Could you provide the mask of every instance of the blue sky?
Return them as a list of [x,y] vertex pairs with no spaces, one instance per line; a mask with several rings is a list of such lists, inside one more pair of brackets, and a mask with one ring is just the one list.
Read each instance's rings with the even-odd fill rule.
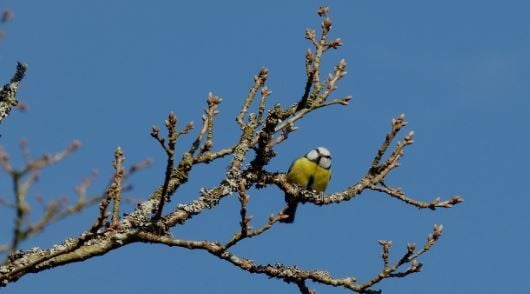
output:
[[[0,44],[0,80],[7,81],[13,72],[17,59],[30,65],[18,97],[29,105],[29,112],[14,112],[1,127],[1,144],[11,153],[14,161],[21,163],[17,142],[26,137],[33,155],[60,150],[75,138],[83,143],[81,150],[60,164],[47,169],[30,192],[50,199],[74,194],[74,187],[95,168],[99,174],[89,193],[101,193],[111,174],[114,147],[122,146],[128,164],[150,157],[155,165],[131,178],[134,189],[127,195],[144,199],[163,179],[164,153],[149,135],[151,124],[161,125],[170,110],[175,112],[182,127],[188,121],[199,123],[208,91],[224,98],[217,121],[214,148],[226,147],[237,140],[238,128],[234,119],[255,75],[262,65],[270,68],[268,86],[273,92],[268,105],[278,102],[285,106],[297,101],[304,89],[304,52],[310,44],[303,38],[305,27],[319,27],[319,19],[314,12],[318,6],[329,5],[334,23],[333,37],[341,37],[345,46],[327,55],[322,64],[326,72],[341,58],[347,59],[349,75],[341,81],[334,97],[354,96],[349,106],[323,109],[301,121],[298,129],[281,147],[268,169],[285,171],[292,160],[316,146],[327,146],[333,153],[333,178],[327,192],[341,191],[364,175],[394,116],[404,112],[417,142],[408,149],[400,167],[387,179],[390,185],[403,187],[414,199],[427,200],[462,195],[466,202],[450,210],[422,211],[378,193],[367,193],[347,203],[328,207],[302,206],[293,225],[276,225],[268,234],[243,242],[233,250],[262,264],[280,262],[329,271],[336,277],[352,275],[364,281],[381,270],[379,239],[393,240],[394,259],[399,257],[409,241],[422,244],[435,223],[446,227],[440,243],[419,260],[425,263],[422,273],[378,285],[387,293],[465,293],[530,292],[529,187],[530,97],[530,1],[267,1],[193,1],[178,3],[174,1],[143,2],[137,1],[4,1],[4,7],[14,10],[16,19],[4,26],[6,37]],[[87,261],[28,276],[2,290],[6,293],[29,293],[43,289],[56,293],[111,291],[134,293],[177,291],[185,293],[296,293],[297,287],[244,272],[204,253],[152,245],[136,244]],[[208,211],[172,232],[179,238],[225,240],[238,228],[239,216],[237,198],[227,198],[216,210]],[[45,233],[21,245],[25,248],[48,247],[70,236],[77,236],[91,224],[97,211],[93,209],[48,228]],[[211,187],[221,180],[228,160],[193,170],[189,184],[176,194],[172,205],[195,198],[200,187]],[[253,193],[249,207],[256,226],[265,222],[268,215],[283,208],[283,195],[275,188]],[[11,232],[12,213],[2,208],[0,231]],[[3,174],[0,178],[0,195],[12,198],[9,179]],[[320,293],[343,293],[347,291],[311,284]],[[193,137],[182,138],[177,148],[184,151]]]

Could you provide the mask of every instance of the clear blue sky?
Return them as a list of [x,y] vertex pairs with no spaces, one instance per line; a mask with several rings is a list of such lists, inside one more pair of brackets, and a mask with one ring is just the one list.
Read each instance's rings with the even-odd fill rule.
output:
[[[333,178],[328,192],[340,191],[364,175],[395,114],[406,113],[410,130],[416,130],[416,143],[407,151],[400,168],[389,177],[388,183],[402,188],[420,201],[461,194],[466,202],[450,210],[421,211],[382,194],[368,193],[350,202],[330,207],[301,206],[294,225],[277,225],[266,235],[243,242],[233,250],[262,264],[281,262],[306,268],[327,270],[337,277],[352,275],[366,280],[381,269],[379,239],[393,240],[394,259],[404,252],[407,241],[422,244],[434,224],[445,224],[444,236],[432,251],[420,259],[425,265],[422,273],[403,279],[386,281],[378,285],[387,293],[530,293],[530,235],[529,154],[530,132],[530,2],[526,1],[196,1],[190,2],[165,1],[8,1],[1,4],[15,11],[16,18],[4,27],[7,36],[0,44],[0,81],[8,81],[18,60],[29,64],[28,74],[18,95],[30,107],[27,113],[14,112],[1,127],[1,143],[19,163],[18,141],[27,137],[33,154],[60,150],[75,138],[84,144],[77,154],[46,170],[30,193],[51,198],[74,194],[74,186],[94,168],[100,173],[90,192],[100,194],[112,172],[111,163],[115,146],[122,146],[129,164],[150,157],[156,164],[130,179],[135,188],[127,195],[144,199],[162,180],[164,157],[158,145],[149,136],[151,124],[161,125],[169,111],[174,111],[182,124],[193,119],[198,125],[209,90],[224,98],[217,121],[215,147],[226,147],[237,139],[237,127],[233,120],[257,70],[263,65],[270,69],[268,86],[274,91],[269,103],[288,105],[298,100],[304,87],[304,53],[309,44],[303,37],[305,27],[320,27],[315,8],[329,4],[334,25],[332,36],[341,37],[345,46],[324,58],[323,67],[328,70],[341,58],[347,59],[349,75],[341,81],[335,96],[353,95],[351,106],[327,108],[304,119],[295,133],[281,146],[269,169],[285,171],[294,158],[321,144],[333,152]],[[4,289],[2,293],[32,293],[39,291],[80,294],[110,291],[125,293],[181,292],[186,293],[296,293],[297,287],[244,272],[203,252],[141,244],[135,244],[88,261],[30,275]],[[225,240],[239,227],[238,199],[228,197],[216,210],[208,211],[172,232],[179,238]],[[48,247],[69,236],[77,236],[91,224],[97,211],[92,210],[48,228],[44,234],[22,245],[24,249],[36,246]],[[193,199],[201,186],[212,187],[222,178],[227,161],[193,170],[191,182],[175,195],[173,205]],[[275,187],[251,195],[250,211],[256,226],[283,206],[283,196]],[[0,240],[4,241],[12,226],[12,214],[1,210]],[[9,179],[0,175],[0,194],[10,198]],[[341,289],[311,285],[320,293],[347,293]],[[181,140],[179,150],[187,148],[191,137]]]

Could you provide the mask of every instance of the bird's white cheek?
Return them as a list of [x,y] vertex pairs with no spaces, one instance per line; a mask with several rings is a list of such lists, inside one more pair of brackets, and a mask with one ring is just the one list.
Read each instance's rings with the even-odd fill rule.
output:
[[325,169],[329,169],[331,165],[331,160],[330,158],[322,157],[321,157],[319,161],[319,166]]
[[315,162],[318,157],[318,152],[315,150],[313,150],[309,152],[306,157],[310,160]]

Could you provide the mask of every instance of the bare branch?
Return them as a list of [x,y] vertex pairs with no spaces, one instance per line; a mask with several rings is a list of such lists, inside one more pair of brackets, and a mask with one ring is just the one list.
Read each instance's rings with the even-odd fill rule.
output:
[[117,227],[120,219],[119,214],[121,196],[122,188],[122,182],[124,174],[123,164],[124,158],[123,153],[120,147],[117,147],[115,151],[115,160],[113,164],[115,171],[113,180],[107,192],[107,194],[112,196],[113,202],[112,222],[111,227],[116,228]]
[[261,94],[260,101],[258,109],[257,123],[258,125],[262,125],[263,123],[263,114],[265,110],[265,108],[266,98],[272,94],[272,91],[268,89],[268,88],[264,86],[261,90]]
[[384,143],[379,148],[370,168],[370,173],[374,173],[378,171],[379,165],[381,160],[383,156],[386,152],[391,143],[397,134],[401,129],[403,127],[407,125],[407,122],[404,121],[405,115],[401,114],[396,118],[392,120],[392,129],[386,136]]
[[196,158],[203,154],[210,152],[213,145],[213,132],[214,118],[219,112],[217,109],[219,104],[222,102],[222,99],[214,95],[210,92],[207,98],[207,102],[208,108],[204,110],[205,114],[202,116],[203,126],[197,138],[188,152],[193,155],[198,148],[199,148],[204,136],[207,135],[207,139]]
[[[0,160],[5,170],[12,178],[15,200],[16,215],[13,230],[13,235],[9,251],[12,253],[17,250],[20,242],[28,236],[23,227],[24,221],[27,217],[30,211],[30,206],[26,200],[27,192],[36,180],[38,176],[38,172],[45,167],[61,160],[66,156],[77,150],[80,145],[79,141],[74,141],[63,151],[59,152],[54,155],[45,155],[36,160],[29,159],[29,154],[26,141],[21,141],[21,147],[26,164],[22,169],[18,170],[11,166],[7,153],[2,149],[0,149]],[[50,206],[42,222],[46,222],[51,216],[50,214],[57,210],[55,206]],[[25,178],[29,173],[29,177]]]
[[24,77],[27,69],[27,65],[19,62],[17,62],[17,68],[15,73],[8,84],[5,84],[0,91],[0,124],[4,118],[8,116],[12,108],[18,104],[18,102],[16,99],[17,90],[20,83]]
[[29,172],[32,172],[40,170],[46,167],[57,163],[66,157],[79,149],[81,145],[80,141],[74,140],[64,150],[53,155],[45,154],[38,159],[29,161],[23,169],[17,172],[22,176]]
[[450,208],[454,205],[463,202],[463,198],[460,196],[455,196],[447,200],[443,201],[440,200],[440,196],[431,202],[426,202],[415,200],[406,196],[404,192],[397,188],[390,188],[386,186],[382,186],[370,185],[368,188],[372,190],[382,192],[388,195],[398,199],[408,204],[415,206],[419,208],[428,208],[434,210],[439,207],[444,208]]
[[245,124],[243,120],[250,106],[254,99],[255,95],[260,88],[264,86],[268,76],[268,69],[266,68],[262,68],[258,74],[254,78],[254,84],[251,88],[243,104],[243,106],[239,114],[236,119],[236,120],[242,129],[243,128]]
[[389,267],[389,251],[392,245],[392,241],[380,240],[379,239],[379,244],[382,246],[383,250],[382,257],[384,264],[384,268],[386,271]]
[[[415,252],[416,246],[412,243],[407,244],[407,251],[397,262],[392,265],[389,265],[389,249],[391,246],[391,241],[379,241],[383,248],[383,252],[382,256],[384,261],[384,269],[370,280],[364,283],[359,285],[358,290],[362,293],[374,285],[387,278],[404,277],[410,274],[420,272],[423,265],[415,259],[426,252],[431,248],[432,248],[441,236],[443,230],[443,226],[434,225],[434,229],[432,234],[430,234],[423,248]],[[402,271],[398,271],[401,266],[410,263],[410,267]]]
[[0,145],[0,164],[5,172],[9,174],[12,174],[14,171],[14,169],[11,164],[10,161],[9,155],[3,147],[3,146]]
[[193,124],[189,123],[183,130],[179,131],[176,130],[177,119],[174,113],[170,112],[168,118],[165,122],[166,127],[168,130],[168,142],[167,147],[164,143],[164,140],[160,138],[159,133],[153,128],[152,136],[156,138],[160,143],[163,147],[168,157],[165,172],[165,178],[164,182],[162,186],[161,194],[159,200],[157,209],[153,220],[157,220],[161,217],[163,209],[165,202],[169,201],[170,193],[168,193],[169,186],[172,176],[174,164],[174,159],[176,143],[177,138],[182,134],[186,134],[193,128]]
[[242,230],[237,233],[233,235],[229,242],[228,242],[223,246],[227,249],[238,243],[240,241],[247,238],[251,238],[259,235],[269,230],[276,223],[280,221],[283,217],[284,216],[280,213],[279,213],[275,215],[274,214],[270,216],[267,223],[263,226],[255,230],[251,230],[250,231],[251,227],[247,227],[245,231]]
[[242,269],[251,273],[264,274],[269,277],[283,280],[289,283],[300,283],[300,281],[310,280],[325,285],[340,286],[357,292],[360,286],[355,284],[357,278],[350,277],[339,279],[331,277],[329,273],[320,271],[306,271],[294,266],[286,266],[281,264],[269,265],[259,265],[248,259],[239,257],[228,251],[222,246],[215,242],[203,241],[194,241],[174,239],[166,236],[160,236],[149,233],[140,232],[137,237],[146,242],[164,244],[168,246],[173,246],[191,249],[198,249],[205,250],[211,254],[232,264]]
[[109,215],[107,209],[112,199],[112,194],[108,193],[108,190],[106,194],[106,195],[101,201],[99,207],[99,213],[95,221],[89,230],[89,233],[93,235],[97,233],[105,224],[106,219]]

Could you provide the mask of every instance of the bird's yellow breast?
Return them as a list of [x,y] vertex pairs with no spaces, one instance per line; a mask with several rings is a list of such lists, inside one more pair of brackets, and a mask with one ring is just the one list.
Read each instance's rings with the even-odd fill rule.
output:
[[318,192],[324,192],[326,189],[330,179],[331,173],[330,169],[324,169],[314,162],[309,160],[305,157],[301,157],[294,161],[288,171],[286,178],[289,183],[293,183],[303,187],[308,190],[314,190]]

